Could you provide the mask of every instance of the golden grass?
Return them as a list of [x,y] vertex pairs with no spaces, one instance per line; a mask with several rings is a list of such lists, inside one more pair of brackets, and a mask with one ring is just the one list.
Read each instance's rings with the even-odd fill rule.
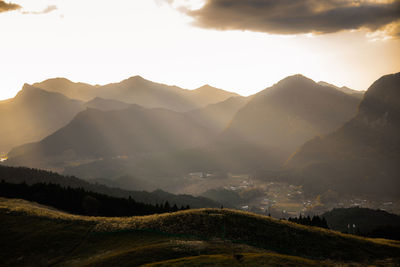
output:
[[267,223],[270,222],[277,223],[288,226],[294,230],[296,229],[326,235],[335,236],[383,245],[400,248],[400,242],[392,240],[369,238],[346,234],[340,232],[317,227],[306,226],[283,220],[276,219],[270,217],[249,212],[229,209],[214,209],[210,208],[186,210],[176,212],[143,216],[123,217],[98,217],[75,215],[46,206],[31,202],[19,199],[14,199],[0,198],[0,209],[16,212],[21,212],[25,214],[36,216],[45,217],[53,219],[74,220],[85,221],[97,223],[95,230],[100,232],[107,231],[131,230],[150,229],[150,226],[160,226],[162,231],[163,221],[167,219],[172,219],[176,218],[185,219],[193,216],[206,215],[212,217],[224,217],[232,215],[238,215],[245,216],[250,219],[256,219],[263,220]]

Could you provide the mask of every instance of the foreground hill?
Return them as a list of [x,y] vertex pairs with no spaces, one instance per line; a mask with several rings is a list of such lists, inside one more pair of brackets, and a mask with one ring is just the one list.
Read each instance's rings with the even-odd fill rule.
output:
[[48,92],[25,84],[22,90],[17,94],[15,98],[0,103],[0,123],[1,127],[0,136],[0,152],[7,152],[13,147],[27,143],[37,141],[51,134],[66,124],[79,112],[84,109],[83,102],[70,99],[59,93]]
[[350,262],[363,264],[384,262],[395,263],[400,252],[400,244],[393,241],[367,239],[312,227],[308,227],[259,215],[231,210],[211,209],[191,210],[152,216],[121,218],[84,217],[65,213],[46,207],[20,200],[0,199],[0,213],[1,221],[0,228],[2,249],[0,253],[1,264],[10,265],[24,265],[28,264],[43,265],[86,266],[134,266],[155,263],[167,266],[177,263],[182,265],[187,264],[220,263],[224,266],[230,263],[236,266],[242,263],[253,265],[263,262],[273,266],[291,265],[298,266],[331,266],[340,262]]
[[286,156],[290,155],[299,146],[314,136],[332,131],[354,116],[359,100],[356,98],[330,87],[319,85],[313,81],[301,75],[293,75],[282,80],[273,86],[262,91],[253,96],[251,100],[236,114],[229,126],[222,135],[223,142],[234,143],[244,142],[268,148],[270,150],[281,151]]
[[400,73],[384,76],[372,84],[366,93],[360,105],[356,116],[337,130],[325,136],[315,138],[303,145],[289,161],[288,166],[293,169],[292,180],[305,185],[309,190],[319,193],[331,188],[341,193],[356,194],[366,194],[383,198],[399,198],[400,178],[400,134]]
[[39,142],[25,145],[13,149],[9,154],[8,164],[36,167],[61,167],[80,160],[95,160],[101,158],[126,157],[149,153],[155,153],[185,149],[205,144],[212,138],[213,134],[210,130],[192,120],[184,114],[164,109],[148,109],[132,104],[129,108],[121,110],[102,111],[95,109],[88,109],[80,113],[67,125]]
[[149,81],[139,76],[135,76],[117,83],[113,83],[100,86],[93,86],[82,83],[75,83],[63,78],[50,79],[39,83],[35,83],[34,86],[50,91],[61,93],[71,98],[78,99],[84,101],[88,101],[96,97],[108,99],[112,99],[140,105],[149,108],[165,108],[177,111],[186,111],[206,106],[206,105],[219,102],[238,95],[234,93],[229,92],[206,85],[195,90],[188,90],[180,88],[176,86],[169,86],[162,84]]

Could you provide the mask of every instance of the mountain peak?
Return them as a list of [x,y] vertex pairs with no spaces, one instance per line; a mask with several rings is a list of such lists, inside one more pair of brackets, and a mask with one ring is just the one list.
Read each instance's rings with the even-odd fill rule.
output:
[[17,94],[15,97],[15,100],[25,97],[27,97],[31,96],[34,92],[39,92],[44,90],[35,87],[29,84],[25,83],[22,88]]
[[312,79],[308,78],[301,74],[296,74],[287,77],[278,82],[277,85],[284,85],[296,83],[297,84],[301,83],[302,84],[315,84],[315,83]]
[[360,104],[359,110],[361,113],[370,114],[368,115],[374,114],[378,116],[384,114],[388,112],[392,115],[399,116],[400,112],[400,71],[399,73],[387,75],[383,76],[371,85],[365,94],[363,101]]
[[208,91],[210,91],[221,90],[219,89],[214,87],[208,84],[206,84],[202,86],[194,90]]

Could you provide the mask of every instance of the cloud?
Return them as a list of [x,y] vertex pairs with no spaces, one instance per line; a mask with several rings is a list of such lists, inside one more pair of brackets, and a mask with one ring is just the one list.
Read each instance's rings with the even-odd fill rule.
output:
[[58,9],[57,6],[53,5],[49,5],[51,6],[48,6],[44,9],[40,11],[23,11],[22,14],[32,14],[36,15],[41,14],[46,14]]
[[0,0],[0,13],[19,9],[22,7],[20,5],[11,3],[7,3],[4,1]]
[[400,23],[400,0],[389,1],[387,0],[315,0],[206,0],[203,6],[198,9],[192,9],[188,8],[184,5],[176,6],[177,0],[165,0],[174,7],[188,15],[194,19],[194,25],[204,28],[208,28],[220,30],[245,30],[278,34],[327,33],[364,28],[370,31],[376,31],[394,23]]

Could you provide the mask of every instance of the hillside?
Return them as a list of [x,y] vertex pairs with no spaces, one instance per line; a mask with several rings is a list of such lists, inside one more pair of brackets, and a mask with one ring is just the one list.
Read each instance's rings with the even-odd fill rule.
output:
[[215,104],[211,104],[203,108],[190,111],[185,113],[195,121],[218,132],[220,132],[226,128],[233,118],[238,111],[245,105],[248,100],[248,98],[238,96],[236,97],[232,97],[220,102]]
[[79,112],[84,108],[82,102],[70,99],[58,93],[48,92],[25,84],[22,90],[12,99],[0,103],[0,123],[1,127],[0,136],[0,152],[7,152],[13,147],[27,143],[37,141],[51,134],[66,124]]
[[132,104],[137,104],[149,108],[164,108],[179,111],[186,111],[206,106],[206,105],[219,102],[227,99],[233,96],[238,96],[237,94],[229,92],[206,85],[195,90],[188,90],[173,86],[152,82],[139,76],[135,76],[117,83],[113,83],[100,86],[93,86],[81,83],[75,83],[63,78],[50,79],[39,83],[35,83],[34,86],[50,91],[58,92],[72,98],[79,99],[83,101],[88,101],[96,97],[117,100]]
[[131,197],[136,201],[153,205],[168,202],[172,205],[183,206],[189,205],[193,208],[216,207],[220,207],[220,204],[204,197],[194,197],[190,195],[177,195],[162,191],[163,190],[157,190],[150,192],[135,190],[127,190],[111,187],[96,183],[90,183],[76,177],[70,176],[63,176],[53,172],[19,167],[19,168],[2,166],[0,164],[0,181],[17,184],[24,183],[31,185],[42,183],[50,183],[59,185],[63,187],[68,187],[76,189],[81,188],[85,190],[118,198],[126,198]]
[[312,227],[307,227],[254,214],[230,210],[212,209],[191,210],[152,216],[121,218],[88,217],[72,215],[46,207],[20,200],[0,199],[1,233],[1,245],[4,249],[0,253],[1,263],[9,265],[35,264],[39,265],[94,266],[128,266],[159,262],[167,266],[176,262],[198,264],[214,260],[223,264],[232,263],[237,266],[242,262],[252,263],[261,262],[271,262],[272,266],[291,264],[297,266],[329,266],[342,262],[363,264],[384,262],[389,263],[397,263],[400,250],[399,243],[392,241],[367,239]]
[[247,142],[251,144],[268,148],[268,150],[282,151],[284,156],[288,156],[297,149],[297,147],[316,135],[327,133],[337,128],[354,116],[359,100],[333,88],[319,85],[313,81],[301,75],[293,75],[282,80],[273,86],[258,93],[236,114],[229,126],[221,136],[222,142],[234,143]]
[[129,107],[131,105],[124,102],[116,100],[109,99],[105,99],[98,97],[96,97],[91,100],[85,103],[85,107],[95,109],[104,110],[102,111],[119,110],[124,109]]
[[[380,228],[397,228],[397,232],[399,232],[400,226],[400,216],[398,215],[392,214],[382,210],[375,210],[364,208],[355,207],[346,209],[342,208],[334,209],[321,215],[323,217],[326,219],[330,228],[336,230],[343,232],[352,232],[367,235],[372,233],[377,234],[377,230]],[[386,233],[382,232],[383,236]]]
[[132,104],[129,108],[121,110],[102,111],[95,109],[88,109],[80,113],[67,125],[39,142],[25,145],[15,148],[8,154],[9,159],[6,164],[36,167],[62,167],[81,160],[97,160],[101,158],[131,157],[143,154],[156,153],[185,149],[205,144],[213,137],[213,133],[208,129],[200,125],[181,113],[163,109],[147,109]]
[[400,130],[400,73],[384,76],[371,85],[360,104],[358,112],[356,116],[337,130],[321,137],[317,137],[304,144],[289,161],[287,165],[292,169],[291,180],[304,185],[308,190],[318,193],[331,189],[344,194],[351,194],[368,195],[372,197],[377,196],[384,199],[399,198],[398,188],[400,188],[400,138],[399,134]]

